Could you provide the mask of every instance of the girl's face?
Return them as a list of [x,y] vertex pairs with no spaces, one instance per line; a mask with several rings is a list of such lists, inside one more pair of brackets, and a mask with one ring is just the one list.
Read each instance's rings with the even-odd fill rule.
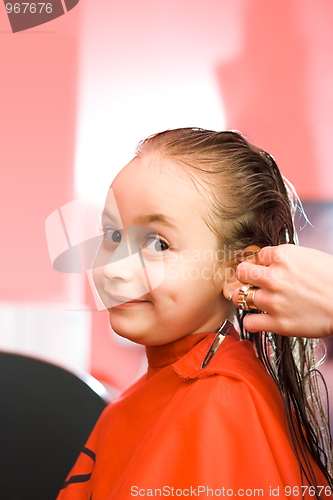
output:
[[[217,250],[217,238],[206,225],[202,217],[207,209],[206,203],[185,172],[171,160],[161,158],[156,154],[134,159],[119,173],[112,184],[112,196],[107,197],[102,222],[106,237],[101,246],[111,244],[115,248],[122,237],[130,238],[126,228],[140,224],[139,220],[147,221],[147,217],[159,213],[159,217],[150,217],[150,223],[142,222],[142,232],[147,234],[147,226],[151,226],[153,236],[141,254],[149,261],[162,263],[164,274],[162,282],[155,287],[143,288],[140,296],[140,283],[144,275],[142,266],[138,266],[135,257],[117,260],[105,259],[105,264],[93,270],[94,281],[100,297],[108,309],[112,328],[119,335],[144,345],[162,345],[193,333],[215,331],[225,319],[233,319],[234,305],[225,298],[230,290],[227,280],[228,269],[220,259]],[[128,302],[138,298],[139,302]],[[123,229],[121,236],[117,229]]]

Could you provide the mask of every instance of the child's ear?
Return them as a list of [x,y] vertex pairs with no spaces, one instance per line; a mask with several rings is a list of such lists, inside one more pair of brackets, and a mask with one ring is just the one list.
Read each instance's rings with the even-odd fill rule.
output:
[[229,300],[231,300],[230,296],[234,290],[244,285],[236,277],[236,271],[238,264],[246,260],[247,261],[257,265],[258,261],[258,254],[261,248],[255,245],[252,245],[247,247],[239,253],[228,270],[231,272],[227,272],[227,277],[225,282],[223,286],[223,293],[225,297]]

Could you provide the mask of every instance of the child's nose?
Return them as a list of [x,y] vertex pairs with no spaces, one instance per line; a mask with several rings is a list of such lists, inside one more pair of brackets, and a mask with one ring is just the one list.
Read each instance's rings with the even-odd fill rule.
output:
[[129,282],[133,280],[139,271],[142,272],[140,260],[138,254],[134,254],[122,259],[117,260],[106,264],[103,267],[103,273],[105,277],[109,280],[120,280],[125,282]]

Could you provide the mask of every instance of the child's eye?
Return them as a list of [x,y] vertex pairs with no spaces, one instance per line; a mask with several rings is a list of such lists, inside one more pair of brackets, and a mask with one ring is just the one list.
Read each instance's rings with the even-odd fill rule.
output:
[[119,243],[121,240],[121,234],[119,230],[116,230],[112,228],[108,227],[109,228],[102,228],[103,236],[103,238],[106,242],[111,243]]
[[149,251],[156,254],[157,253],[162,252],[169,249],[170,245],[162,238],[158,236],[149,236],[148,235],[146,244],[144,246],[145,250],[147,248]]

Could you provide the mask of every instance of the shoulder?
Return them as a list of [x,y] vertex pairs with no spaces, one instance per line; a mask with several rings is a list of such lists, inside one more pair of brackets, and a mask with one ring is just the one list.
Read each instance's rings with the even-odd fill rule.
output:
[[261,362],[256,355],[252,343],[246,340],[240,340],[237,331],[233,330],[226,336],[218,350],[216,351],[208,365],[202,368],[202,362],[205,357],[214,339],[214,333],[207,337],[173,365],[172,366],[176,373],[185,380],[193,379],[202,379],[218,375],[222,375],[245,381],[248,384],[261,382],[270,384],[274,382]]
[[207,339],[206,343],[203,342],[201,347],[197,346],[197,353],[189,353],[173,365],[174,370],[185,381],[194,381],[192,390],[188,392],[187,397],[197,392],[197,400],[204,398],[206,406],[208,398],[214,400],[214,405],[218,405],[231,410],[238,411],[245,407],[270,408],[282,418],[284,413],[283,403],[278,389],[263,364],[256,355],[252,343],[246,340],[240,340],[235,331],[228,335],[207,366],[203,370],[198,359],[202,360],[211,342]]
[[[174,412],[177,422],[181,419],[192,419],[194,415],[207,415],[208,421],[212,420],[215,413],[218,420],[222,418],[226,421],[234,415],[246,413],[249,420],[260,420],[278,419],[281,426],[284,419],[284,409],[280,394],[273,380],[255,354],[252,344],[248,341],[242,341],[235,335],[226,338],[206,368],[200,369],[201,362],[211,343],[213,337],[206,339],[174,364],[163,369],[156,375],[148,380],[144,377],[130,388],[103,411],[97,426],[104,433],[112,422],[112,426],[122,427],[127,420],[132,421],[134,414],[139,418],[148,418],[148,414],[164,411],[170,415]],[[170,417],[170,421],[174,421],[174,417]]]

